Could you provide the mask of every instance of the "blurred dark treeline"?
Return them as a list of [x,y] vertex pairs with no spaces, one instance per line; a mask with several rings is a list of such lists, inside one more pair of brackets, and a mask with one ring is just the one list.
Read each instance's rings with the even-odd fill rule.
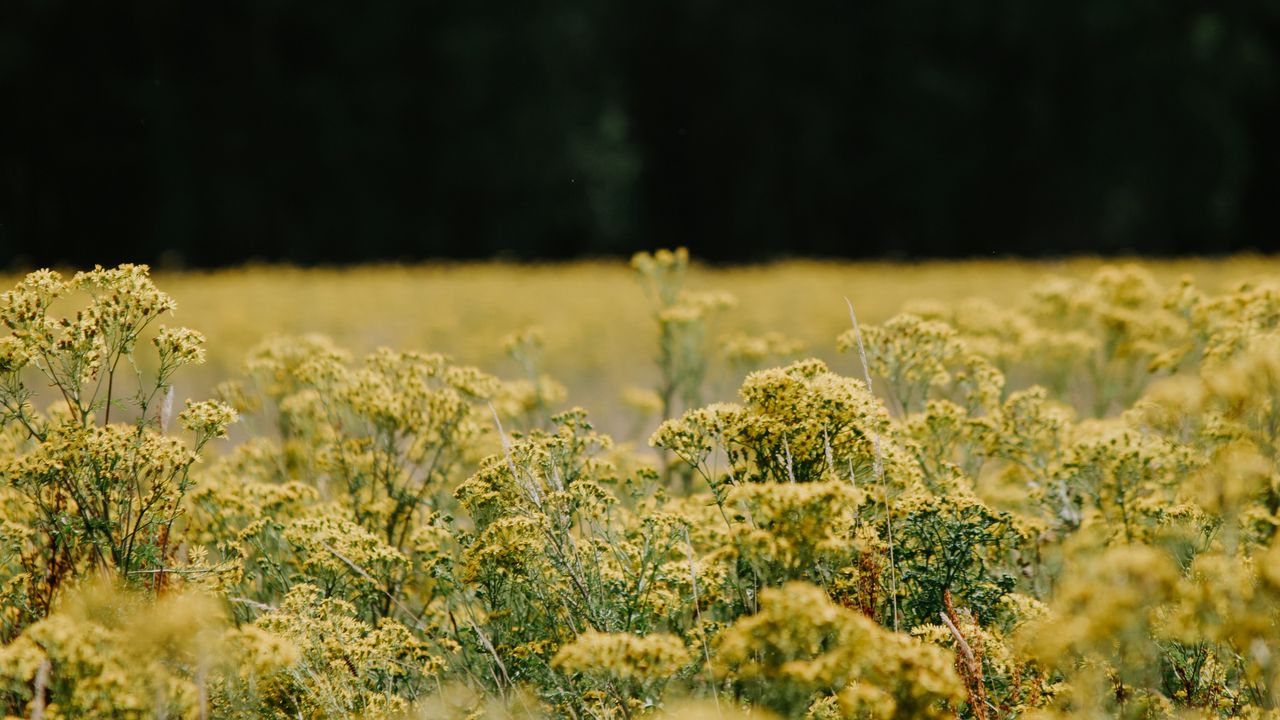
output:
[[907,257],[1090,252],[1207,253],[1276,248],[1280,229],[1280,0],[975,0],[732,2],[713,0],[336,1],[332,0],[5,0],[0,3],[0,265],[142,261],[208,266],[253,260],[317,263],[450,257],[551,258],[626,254],[638,248],[684,244],[709,260],[755,260],[784,255]]

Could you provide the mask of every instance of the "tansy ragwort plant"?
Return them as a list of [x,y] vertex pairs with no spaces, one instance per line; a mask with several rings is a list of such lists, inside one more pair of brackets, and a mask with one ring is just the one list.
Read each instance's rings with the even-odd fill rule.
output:
[[[6,577],[0,593],[5,608],[0,627],[5,642],[3,670],[8,682],[0,701],[8,708],[30,704],[33,713],[111,716],[129,707],[166,712],[170,706],[199,705],[208,654],[194,652],[195,675],[174,674],[176,659],[155,658],[155,667],[128,660],[126,646],[156,635],[127,625],[162,609],[147,607],[145,598],[161,595],[176,577],[201,571],[187,566],[175,529],[200,451],[211,438],[223,437],[237,413],[216,402],[192,402],[176,418],[193,436],[188,443],[167,434],[173,411],[172,376],[181,366],[204,361],[203,337],[189,329],[161,327],[148,344],[151,364],[138,357],[143,336],[153,322],[176,305],[153,285],[144,265],[81,272],[68,280],[49,270],[33,273],[0,297],[0,319],[10,333],[0,340],[0,424],[7,440],[0,460],[5,540],[0,559]],[[105,589],[98,592],[111,597],[113,584],[134,597],[122,610],[115,602],[75,607],[74,591],[90,580]],[[36,410],[35,402],[49,402],[47,411]],[[199,675],[200,683],[174,687]],[[117,614],[103,623],[91,617]],[[99,684],[80,682],[97,675]]]
[[[154,372],[147,372],[138,355],[143,332],[176,304],[150,281],[146,266],[125,266],[79,273],[69,280],[50,270],[33,273],[0,297],[0,320],[11,333],[0,341],[0,420],[12,439],[0,466],[6,492],[14,501],[5,521],[23,528],[13,563],[25,579],[22,587],[9,585],[7,603],[25,610],[10,629],[48,614],[62,586],[96,569],[154,589],[163,587],[178,544],[170,537],[184,497],[192,484],[191,469],[208,440],[223,436],[237,413],[217,402],[193,402],[176,418],[193,436],[189,443],[166,434],[173,410],[171,377],[181,366],[204,361],[203,337],[189,329],[162,327],[145,349],[152,353]],[[34,402],[50,402],[47,412],[37,411]]]
[[[0,575],[0,707],[7,716],[49,718],[810,718],[1268,718],[1280,708],[1280,470],[1280,292],[1263,280],[1213,294],[1186,280],[1165,287],[1140,267],[1104,268],[1083,279],[1046,282],[1024,303],[914,301],[899,314],[837,337],[835,361],[794,358],[800,347],[780,334],[730,335],[721,346],[739,391],[731,403],[713,401],[711,319],[728,298],[686,292],[687,252],[661,251],[634,259],[657,324],[658,385],[629,393],[659,458],[612,442],[580,408],[557,413],[566,391],[542,372],[540,335],[526,330],[504,342],[522,375],[509,382],[439,354],[381,349],[358,359],[323,336],[271,337],[250,352],[243,374],[217,385],[218,401],[171,408],[173,374],[206,352],[197,332],[158,325],[175,306],[139,265],[75,274],[33,273],[0,298]],[[205,464],[196,459],[240,415],[236,442]]]
[[[736,304],[733,296],[726,293],[686,290],[684,286],[690,260],[687,249],[661,250],[654,253],[636,253],[630,264],[639,276],[658,328],[657,359],[659,378],[656,393],[660,407],[660,419],[664,421],[673,417],[681,409],[691,409],[701,404],[705,381],[708,375],[711,355],[709,325],[714,314]],[[670,479],[670,467],[665,453],[659,453],[664,477]]]

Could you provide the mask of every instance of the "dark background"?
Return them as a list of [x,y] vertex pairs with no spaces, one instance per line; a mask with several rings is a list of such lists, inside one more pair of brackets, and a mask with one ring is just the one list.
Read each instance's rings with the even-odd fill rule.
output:
[[332,0],[3,0],[0,4],[0,267],[130,261],[209,266],[253,260],[312,263],[457,257],[553,258],[626,254],[638,248],[683,245],[711,260],[758,260],[787,255],[914,258],[1087,252],[1169,254],[1272,250],[1280,236],[1280,1],[1090,0],[903,0],[756,2],[715,0],[510,0],[337,2]]

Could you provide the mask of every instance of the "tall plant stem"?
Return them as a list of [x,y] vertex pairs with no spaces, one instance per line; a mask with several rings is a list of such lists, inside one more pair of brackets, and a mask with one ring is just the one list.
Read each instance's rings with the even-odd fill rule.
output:
[[[877,482],[881,489],[886,508],[886,530],[888,538],[890,566],[890,587],[894,632],[898,631],[899,627],[897,595],[897,577],[894,534],[892,521],[893,506],[884,477],[882,451],[879,433],[873,430],[872,437],[875,455],[874,470]],[[854,331],[868,392],[872,392],[872,382],[862,337],[852,302],[845,297]]]

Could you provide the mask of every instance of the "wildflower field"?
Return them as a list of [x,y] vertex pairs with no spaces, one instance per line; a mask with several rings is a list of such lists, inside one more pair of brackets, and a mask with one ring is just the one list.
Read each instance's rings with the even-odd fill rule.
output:
[[917,266],[789,264],[722,270],[691,266],[684,251],[658,251],[622,264],[284,270],[157,274],[135,265],[9,278],[0,307],[0,715],[18,718],[816,718],[1280,718],[1280,262],[1261,258],[1171,263],[942,263]]

